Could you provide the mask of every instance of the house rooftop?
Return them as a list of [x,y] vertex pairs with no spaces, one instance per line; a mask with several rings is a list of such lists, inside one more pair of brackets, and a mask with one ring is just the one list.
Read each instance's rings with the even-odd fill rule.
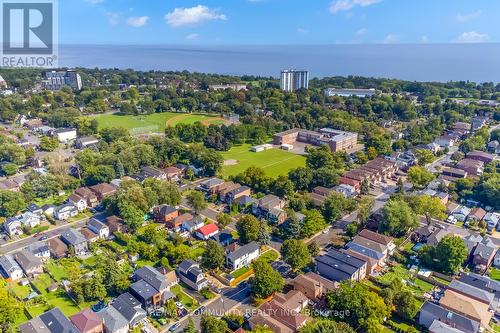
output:
[[85,333],[89,332],[93,332],[102,325],[102,319],[94,312],[88,308],[86,308],[80,312],[70,317],[70,321],[78,328],[80,332]]
[[227,255],[228,258],[233,262],[237,259],[254,252],[258,251],[261,247],[254,241],[244,245],[237,248],[233,251],[230,251]]

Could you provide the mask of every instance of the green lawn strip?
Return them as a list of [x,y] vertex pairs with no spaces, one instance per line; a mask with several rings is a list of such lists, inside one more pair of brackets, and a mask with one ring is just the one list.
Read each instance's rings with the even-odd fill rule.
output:
[[279,254],[273,249],[270,249],[262,254],[259,259],[267,261],[269,263],[270,263],[278,259],[279,258]]
[[202,256],[205,250],[204,247],[200,246],[196,246],[192,248],[191,248],[189,252],[189,258],[195,260],[201,256]]
[[198,302],[186,293],[184,292],[182,287],[179,284],[174,286],[170,289],[173,294],[176,295],[177,299],[189,310],[191,311],[195,310],[198,306]]
[[135,262],[137,266],[137,268],[140,268],[146,266],[150,266],[154,267],[156,264],[156,262],[149,260],[140,258]]
[[378,282],[386,286],[390,284],[395,278],[406,281],[407,287],[411,290],[417,295],[422,295],[426,292],[433,290],[433,285],[416,277],[413,277],[409,270],[403,266],[399,265],[391,268],[388,272],[377,278]]
[[492,326],[494,332],[498,332],[500,333],[500,325],[492,323],[494,324],[490,325]]
[[231,272],[231,275],[236,279],[244,274],[250,270],[250,267],[246,266],[248,267],[243,267],[235,271]]
[[54,261],[51,261],[47,262],[46,267],[49,271],[56,281],[60,282],[63,280],[68,279],[67,271],[64,268],[60,263]]
[[251,166],[261,167],[265,171],[267,175],[274,178],[280,175],[286,175],[292,169],[306,165],[305,164],[305,157],[276,148],[256,153],[250,151],[251,145],[249,144],[245,144],[233,147],[227,152],[223,152],[222,154],[225,160],[236,160],[238,164],[223,166],[222,176],[227,177],[241,173]]
[[500,281],[500,270],[496,268],[492,268],[489,275],[491,279],[493,279],[499,281]]
[[[55,281],[47,274],[42,274],[35,278],[32,282],[47,300],[48,304],[54,307],[58,308],[67,316],[73,315],[81,310],[72,300],[61,286],[59,289],[53,292],[48,292],[47,289]],[[41,305],[31,305],[27,304],[27,308],[30,314],[36,316],[47,310]]]

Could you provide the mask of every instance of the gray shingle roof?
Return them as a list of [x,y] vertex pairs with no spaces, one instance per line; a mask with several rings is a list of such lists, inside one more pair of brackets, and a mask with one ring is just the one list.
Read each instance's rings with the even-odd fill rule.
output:
[[50,331],[52,333],[79,333],[79,331],[69,320],[58,308],[55,308],[39,316],[42,321]]
[[142,316],[146,317],[146,313],[141,307],[141,303],[133,296],[127,292],[118,296],[114,301],[112,305],[129,323],[134,320],[137,316]]
[[144,280],[150,285],[158,291],[161,291],[167,288],[167,283],[164,275],[154,268],[150,266],[145,266],[135,271],[134,275],[135,275],[137,279]]
[[254,252],[259,250],[259,245],[255,242],[254,241],[235,249],[237,250],[228,253],[227,256],[232,262],[246,255]]
[[448,288],[463,294],[470,296],[483,302],[489,304],[494,300],[494,294],[489,292],[456,280],[453,280],[448,286]]
[[429,316],[453,326],[465,332],[474,333],[479,331],[480,323],[456,313],[448,310],[436,304],[426,301],[422,306],[420,311],[421,315],[425,315]]
[[119,330],[124,328],[128,328],[128,322],[114,307],[110,306],[97,313],[103,321],[105,326],[109,332],[115,332]]
[[144,299],[142,300],[147,300],[151,298],[155,295],[159,293],[160,292],[144,280],[140,280],[135,282],[130,286],[131,291],[138,297]]
[[73,245],[79,244],[85,242],[86,242],[86,238],[79,231],[75,229],[69,229],[61,234],[62,240],[68,244]]

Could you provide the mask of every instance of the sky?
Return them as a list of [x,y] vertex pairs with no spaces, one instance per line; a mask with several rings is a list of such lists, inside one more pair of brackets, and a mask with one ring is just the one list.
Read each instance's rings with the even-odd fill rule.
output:
[[327,44],[438,43],[493,43],[500,42],[499,0],[206,0],[59,0],[59,44],[93,44],[232,45]]

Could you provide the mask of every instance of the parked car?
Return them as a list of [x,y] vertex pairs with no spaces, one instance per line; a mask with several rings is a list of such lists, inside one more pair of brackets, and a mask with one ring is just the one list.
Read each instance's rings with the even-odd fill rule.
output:
[[453,224],[456,224],[457,222],[457,220],[455,216],[451,215],[447,218],[446,222]]
[[172,332],[176,331],[180,326],[180,324],[181,323],[177,322],[175,323],[169,327],[169,331]]

